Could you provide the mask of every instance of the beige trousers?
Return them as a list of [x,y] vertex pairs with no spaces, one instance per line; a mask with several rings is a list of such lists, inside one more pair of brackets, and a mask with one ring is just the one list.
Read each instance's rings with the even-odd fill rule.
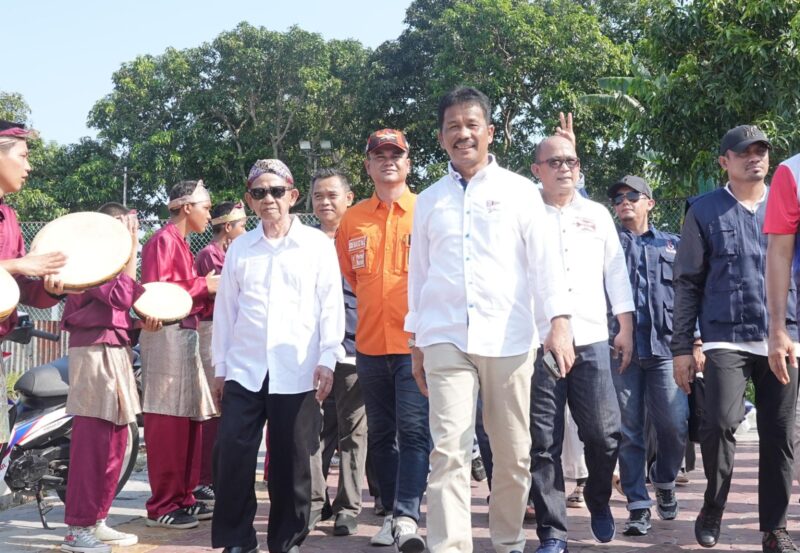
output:
[[531,481],[530,466],[531,439],[529,426],[531,377],[533,368],[533,354],[496,358],[465,354],[451,344],[437,344],[423,348],[425,373],[429,391],[430,424],[433,446],[430,458],[431,470],[428,486],[428,507],[427,524],[428,548],[431,553],[472,553],[470,471],[477,401],[479,390],[483,401],[484,424],[492,446],[494,465],[489,511],[491,541],[496,551],[502,553],[524,549],[525,541],[523,519]]

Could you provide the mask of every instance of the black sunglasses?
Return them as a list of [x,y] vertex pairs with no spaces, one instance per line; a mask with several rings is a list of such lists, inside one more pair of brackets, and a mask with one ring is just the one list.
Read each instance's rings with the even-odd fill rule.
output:
[[616,195],[612,198],[613,205],[617,206],[618,205],[622,204],[625,199],[632,203],[636,203],[642,197],[642,193],[635,191],[629,191],[624,193],[620,193]]
[[272,187],[258,187],[247,190],[253,199],[257,200],[261,200],[265,198],[268,193],[276,200],[282,198],[290,188],[279,186],[274,186]]
[[539,164],[545,163],[552,169],[556,170],[560,169],[562,165],[565,165],[571,170],[575,168],[580,164],[580,160],[577,158],[573,158],[570,157],[566,158],[550,158]]

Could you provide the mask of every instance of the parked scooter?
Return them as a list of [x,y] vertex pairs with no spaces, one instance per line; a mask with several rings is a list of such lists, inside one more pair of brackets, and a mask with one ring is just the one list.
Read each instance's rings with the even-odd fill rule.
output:
[[[72,416],[65,413],[68,388],[68,357],[64,356],[50,363],[32,368],[25,372],[15,384],[14,389],[20,396],[16,403],[9,402],[9,422],[11,429],[10,442],[0,450],[0,476],[13,492],[34,493],[43,528],[50,529],[45,516],[54,506],[46,499],[46,492],[52,490],[65,502],[69,468]],[[117,494],[123,488],[134,468],[139,448],[139,432],[136,422],[128,425],[128,438],[123,465],[117,489]],[[36,330],[27,315],[20,314],[18,326],[3,339],[27,345],[33,337],[55,341],[59,339],[58,335]]]

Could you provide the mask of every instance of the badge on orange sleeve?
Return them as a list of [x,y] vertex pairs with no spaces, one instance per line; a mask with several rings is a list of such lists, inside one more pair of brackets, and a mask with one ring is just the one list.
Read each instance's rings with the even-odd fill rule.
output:
[[348,245],[348,251],[352,252],[358,250],[365,250],[367,246],[367,236],[359,236],[349,240]]
[[358,269],[365,268],[366,264],[366,250],[361,250],[359,251],[353,252],[350,254],[351,260],[351,265],[352,269]]

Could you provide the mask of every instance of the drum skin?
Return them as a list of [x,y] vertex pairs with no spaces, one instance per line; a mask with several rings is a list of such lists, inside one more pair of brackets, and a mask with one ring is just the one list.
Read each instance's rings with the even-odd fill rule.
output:
[[43,227],[32,241],[30,253],[36,255],[62,251],[67,257],[66,265],[55,275],[64,283],[65,290],[83,290],[105,283],[117,276],[124,268],[132,254],[133,246],[129,231],[120,221],[106,214],[94,212],[76,212],[57,218]]
[[18,304],[20,297],[20,291],[17,282],[9,272],[0,267],[0,322],[9,317],[15,310]]
[[190,314],[193,304],[192,296],[183,288],[176,284],[168,282],[152,282],[143,284],[145,291],[133,305],[134,312],[141,318],[152,317],[158,320],[163,324],[173,324],[179,322]]

